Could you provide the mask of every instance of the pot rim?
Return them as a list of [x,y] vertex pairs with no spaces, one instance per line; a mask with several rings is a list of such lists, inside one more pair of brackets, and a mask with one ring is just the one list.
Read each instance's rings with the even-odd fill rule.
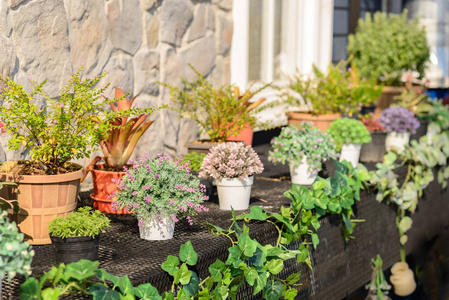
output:
[[50,175],[17,175],[9,173],[0,172],[0,181],[10,181],[18,183],[56,183],[77,180],[81,179],[83,176],[85,171],[84,167],[76,163],[71,162],[71,164],[78,166],[80,169],[76,171],[64,174]]
[[54,236],[50,235],[50,240],[51,238],[52,243],[73,243],[89,241],[94,241],[98,239],[100,237],[101,233],[93,237],[87,236],[71,236],[66,238],[62,238],[58,236]]
[[[93,168],[91,171],[91,172],[106,173],[122,174],[126,174],[126,172],[124,171],[110,171],[101,169],[97,169]],[[106,165],[104,164],[97,164],[94,166],[99,166],[103,167]],[[128,167],[128,168],[133,167],[131,166],[133,165],[129,164],[124,165]]]

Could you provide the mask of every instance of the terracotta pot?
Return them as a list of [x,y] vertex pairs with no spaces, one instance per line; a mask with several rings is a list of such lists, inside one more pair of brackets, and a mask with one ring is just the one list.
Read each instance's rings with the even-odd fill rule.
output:
[[377,105],[374,114],[375,119],[376,119],[380,116],[381,112],[387,108],[396,101],[393,98],[400,95],[402,91],[402,87],[396,86],[384,86],[382,89],[382,93],[378,100],[377,101]]
[[394,291],[396,295],[401,296],[407,296],[413,293],[416,288],[416,283],[414,277],[413,271],[409,269],[408,264],[404,262],[398,262],[392,266],[391,271],[392,275],[390,277],[390,282],[394,287]]
[[17,223],[20,230],[25,236],[25,240],[34,245],[50,244],[51,240],[47,230],[48,225],[50,221],[57,217],[65,217],[76,210],[77,205],[77,201],[80,185],[80,179],[84,173],[82,166],[77,165],[80,169],[79,171],[58,175],[15,175],[4,173],[0,173],[0,181],[12,181],[19,185],[17,189],[12,189],[8,187],[10,199],[17,199],[20,207],[20,211],[17,215],[13,215],[13,220]]
[[303,121],[312,122],[314,126],[318,127],[323,132],[327,130],[332,122],[342,117],[340,113],[335,114],[315,115],[307,113],[291,112],[287,112],[288,122],[289,125],[292,124],[296,125],[302,123]]
[[252,145],[253,135],[253,130],[250,125],[249,123],[245,123],[245,125],[243,129],[240,133],[240,134],[233,136],[227,138],[227,141],[241,141],[245,142],[248,147],[248,145],[250,146]]
[[109,196],[115,192],[117,188],[117,183],[112,181],[121,180],[124,175],[126,175],[126,172],[117,172],[101,170],[105,167],[102,163],[95,166],[101,169],[94,169],[91,171],[92,175],[92,179],[94,191],[90,196],[93,201],[93,207],[103,212],[111,214],[132,214],[124,209],[118,210],[113,210],[112,205],[113,199]]

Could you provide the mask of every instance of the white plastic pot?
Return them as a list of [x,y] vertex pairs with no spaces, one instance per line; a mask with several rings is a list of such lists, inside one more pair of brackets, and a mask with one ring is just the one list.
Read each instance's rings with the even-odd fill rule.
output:
[[360,156],[361,146],[360,144],[343,144],[339,161],[341,162],[345,160],[351,163],[354,168],[357,167],[359,160]]
[[390,281],[394,287],[394,291],[396,295],[401,296],[407,296],[413,293],[416,288],[416,283],[414,277],[413,271],[409,269],[408,264],[404,262],[398,262],[392,266],[391,271],[392,275],[390,277]]
[[219,201],[219,205],[221,210],[231,210],[231,206],[235,210],[244,210],[248,209],[250,200],[251,190],[254,180],[254,176],[249,176],[247,180],[241,180],[236,178],[216,180],[217,190]]
[[139,227],[140,237],[146,240],[167,240],[173,238],[175,223],[172,219],[168,217],[169,218],[162,218],[159,220],[151,220],[147,225],[143,224]]
[[410,137],[410,133],[405,133],[389,132],[388,134],[387,132],[386,143],[385,141],[386,150],[389,151],[394,149],[398,152],[402,152],[407,144],[409,143]]
[[289,163],[291,182],[294,184],[307,185],[311,185],[315,180],[318,174],[318,171],[309,171],[309,167],[307,164],[307,157],[303,156],[302,160],[301,160],[299,165],[296,164],[292,162]]

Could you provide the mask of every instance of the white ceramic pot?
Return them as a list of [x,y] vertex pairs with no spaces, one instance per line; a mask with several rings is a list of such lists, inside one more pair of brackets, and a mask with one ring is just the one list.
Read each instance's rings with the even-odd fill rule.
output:
[[351,163],[354,168],[357,167],[359,160],[360,156],[361,146],[360,144],[343,144],[339,161],[341,162],[345,160]]
[[407,296],[413,293],[416,288],[416,283],[414,277],[413,271],[409,269],[408,264],[404,262],[398,262],[392,266],[391,271],[392,275],[390,277],[390,281],[394,287],[394,291],[396,295],[401,296]]
[[291,182],[294,184],[307,185],[311,185],[315,180],[318,174],[318,171],[309,171],[309,167],[307,164],[307,157],[303,156],[302,160],[301,160],[299,165],[294,164],[296,163],[290,162],[289,165],[291,178]]
[[428,145],[432,145],[433,143],[433,136],[438,133],[436,129],[432,128],[433,129],[428,129],[428,130],[426,134],[428,141]]
[[410,133],[406,133],[388,132],[387,135],[385,144],[386,146],[386,150],[389,151],[394,149],[398,152],[402,152],[407,144],[409,143],[410,137]]
[[224,179],[216,180],[217,189],[219,201],[219,205],[221,210],[231,210],[231,206],[235,210],[244,210],[248,209],[250,200],[251,190],[254,180],[254,176],[249,176],[247,180],[241,180],[236,178],[228,179]]
[[147,240],[165,240],[172,239],[174,232],[175,222],[169,218],[161,218],[161,220],[151,220],[148,224],[144,224],[139,227],[140,235],[141,238]]

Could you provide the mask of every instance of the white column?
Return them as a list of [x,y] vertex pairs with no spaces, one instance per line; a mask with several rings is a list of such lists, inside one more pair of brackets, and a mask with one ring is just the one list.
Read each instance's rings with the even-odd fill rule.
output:
[[233,27],[234,27],[232,40],[231,53],[231,82],[236,84],[241,89],[246,89],[248,86],[248,58],[249,36],[249,0],[233,0]]
[[275,0],[263,0],[262,30],[262,50],[261,74],[262,80],[270,83],[273,79],[274,53],[274,33],[275,21],[274,17],[275,13]]

